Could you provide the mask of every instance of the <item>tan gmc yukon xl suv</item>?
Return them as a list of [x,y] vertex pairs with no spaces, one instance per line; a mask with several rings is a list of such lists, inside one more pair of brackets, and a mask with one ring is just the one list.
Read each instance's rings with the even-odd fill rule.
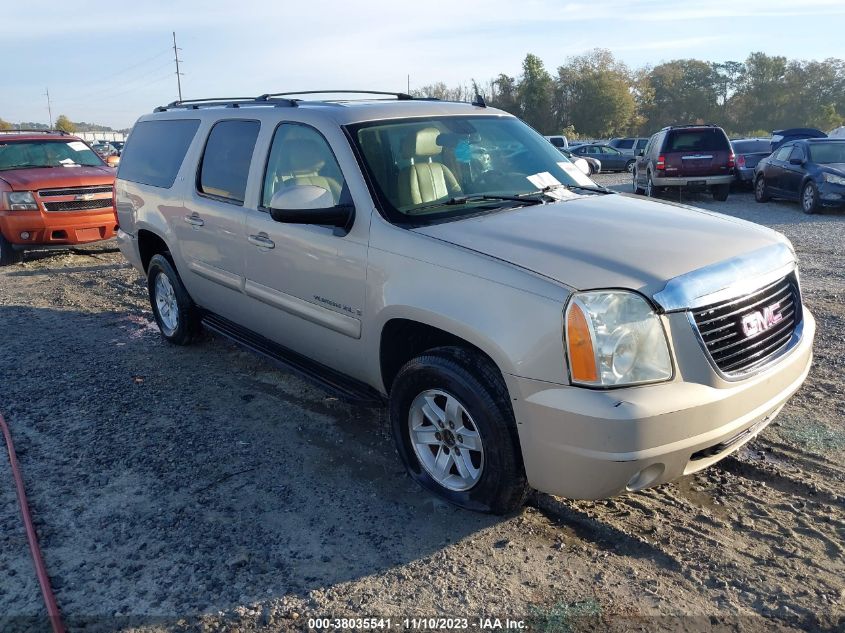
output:
[[175,344],[190,344],[203,326],[288,365],[352,400],[387,402],[397,450],[411,477],[427,489],[464,508],[501,514],[519,507],[530,487],[566,497],[596,499],[654,486],[711,465],[760,433],[803,382],[811,364],[815,320],[802,304],[794,249],[781,234],[754,224],[689,207],[610,192],[586,178],[540,135],[512,115],[487,107],[479,97],[472,104],[416,99],[400,94],[332,101],[287,93],[240,99],[173,103],[139,119],[126,144],[115,183],[120,247],[126,258],[146,276],[154,316],[164,337]]

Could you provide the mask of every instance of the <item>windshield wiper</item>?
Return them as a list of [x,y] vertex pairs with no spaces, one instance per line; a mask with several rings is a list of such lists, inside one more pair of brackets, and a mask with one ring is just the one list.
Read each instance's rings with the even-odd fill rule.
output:
[[477,194],[472,195],[456,196],[444,201],[435,202],[416,207],[406,212],[410,215],[414,215],[421,211],[442,206],[448,206],[463,205],[474,202],[481,201],[502,201],[517,202],[523,205],[543,204],[543,200],[533,199],[528,199],[515,195]]
[[15,169],[36,168],[48,168],[53,167],[52,165],[36,164],[17,164],[19,165],[14,165],[0,168],[0,170],[11,170]]
[[582,190],[596,193],[609,194],[616,193],[616,192],[605,187],[601,186],[593,186],[585,185],[560,183],[556,185],[550,185],[538,190],[521,194],[518,195],[527,197],[545,195],[559,201],[559,199],[550,195],[550,192],[560,188],[564,188],[568,190]]

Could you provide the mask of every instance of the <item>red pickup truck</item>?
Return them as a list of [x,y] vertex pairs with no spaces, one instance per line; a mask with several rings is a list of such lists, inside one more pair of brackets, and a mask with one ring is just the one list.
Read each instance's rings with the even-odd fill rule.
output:
[[59,131],[32,130],[0,132],[0,266],[16,263],[24,250],[61,247],[113,238],[118,226],[113,200],[114,171],[82,139]]

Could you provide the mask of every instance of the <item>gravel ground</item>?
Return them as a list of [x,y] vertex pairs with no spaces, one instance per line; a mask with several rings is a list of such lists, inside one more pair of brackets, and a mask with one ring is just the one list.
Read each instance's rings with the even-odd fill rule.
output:
[[[46,560],[60,605],[73,630],[230,631],[304,629],[313,616],[393,617],[434,616],[529,618],[534,630],[841,630],[845,625],[845,466],[845,305],[845,277],[841,247],[845,233],[845,213],[804,216],[794,203],[756,204],[749,192],[739,192],[721,204],[697,195],[683,201],[771,226],[787,234],[800,252],[805,300],[819,322],[815,364],[807,383],[756,441],[717,466],[672,484],[603,502],[574,502],[536,493],[522,512],[501,519],[460,511],[423,493],[405,476],[389,439],[384,410],[353,408],[251,354],[211,336],[191,348],[170,347],[156,334],[141,278],[109,244],[63,253],[40,254],[0,272],[0,320],[5,334],[0,372],[0,408],[12,428]],[[0,467],[0,630],[45,630],[43,610],[4,455]],[[628,190],[628,175],[598,175],[603,184]]]

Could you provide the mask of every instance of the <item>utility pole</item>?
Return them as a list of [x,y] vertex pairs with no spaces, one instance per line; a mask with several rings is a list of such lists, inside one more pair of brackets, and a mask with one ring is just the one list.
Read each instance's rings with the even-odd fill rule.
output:
[[410,94],[410,76],[408,73],[407,78],[407,94]]
[[182,49],[177,48],[176,41],[175,32],[173,32],[173,46],[175,58],[178,93],[178,97],[180,102],[182,99],[181,84],[181,80],[180,78],[182,73],[180,73],[178,51]]
[[51,103],[49,93],[49,88],[47,88],[45,94],[47,100],[49,119],[49,124],[48,129],[52,129],[53,127],[53,122],[51,108]]

